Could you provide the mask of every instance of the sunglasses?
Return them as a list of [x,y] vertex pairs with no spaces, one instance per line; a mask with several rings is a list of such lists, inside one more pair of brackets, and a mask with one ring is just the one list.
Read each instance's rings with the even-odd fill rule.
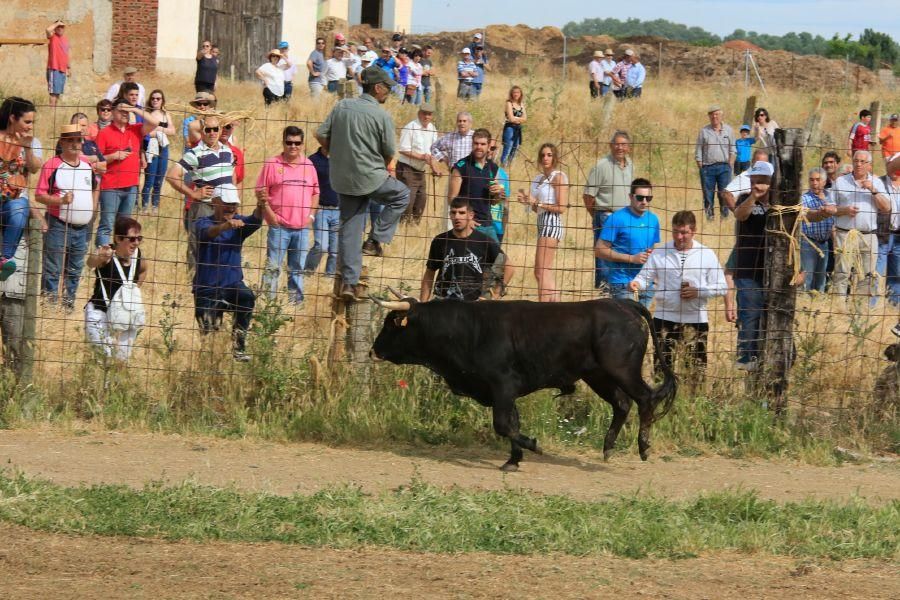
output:
[[233,129],[234,125],[233,124],[229,124],[223,127],[224,130],[229,130]]
[[283,144],[287,146],[298,147],[303,145],[303,141],[285,141]]
[[206,133],[219,132],[221,128],[217,127],[204,127],[204,132]]
[[127,240],[130,242],[134,243],[138,243],[143,241],[143,236],[141,235],[137,235],[139,236],[117,236],[122,240]]
[[652,203],[653,196],[651,195],[641,195],[635,194],[637,195],[634,195],[635,200],[641,202],[641,201],[650,203],[651,201]]
[[161,101],[163,100],[162,97],[151,97],[150,101]]
[[98,109],[98,112],[111,112],[112,110],[112,108],[111,108],[105,107],[107,108],[102,108]]

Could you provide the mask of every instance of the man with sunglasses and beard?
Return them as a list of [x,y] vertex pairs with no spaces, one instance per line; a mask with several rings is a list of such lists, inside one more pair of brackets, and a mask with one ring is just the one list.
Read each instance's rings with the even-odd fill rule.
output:
[[[632,299],[635,292],[629,285],[650,257],[655,245],[660,242],[660,227],[658,217],[649,210],[653,197],[652,185],[648,179],[637,178],[632,181],[629,195],[630,205],[613,212],[605,222],[599,239],[595,247],[595,256],[608,262],[610,294],[615,299]],[[653,284],[649,283],[639,291],[639,302],[648,308],[654,296]]]
[[[195,225],[200,218],[212,216],[211,200],[213,189],[224,184],[234,184],[234,156],[230,148],[221,142],[222,119],[214,114],[204,117],[201,125],[202,139],[196,146],[185,151],[181,159],[170,167],[166,175],[166,181],[177,191],[184,195],[188,201],[185,218],[185,226],[189,238],[187,259],[189,270],[193,271],[195,267],[198,247]],[[183,180],[185,174],[190,174],[192,183],[188,185]]]

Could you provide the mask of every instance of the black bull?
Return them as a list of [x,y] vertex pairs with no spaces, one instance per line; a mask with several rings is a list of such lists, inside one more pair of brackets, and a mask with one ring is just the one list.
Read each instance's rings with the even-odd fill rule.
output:
[[[637,302],[606,299],[563,303],[537,303],[526,301],[491,301],[469,302],[448,300],[420,303],[409,297],[400,302],[376,301],[390,310],[370,354],[393,363],[422,365],[441,375],[455,394],[466,396],[493,410],[493,426],[497,434],[511,440],[511,456],[502,469],[516,471],[525,449],[541,453],[537,440],[521,434],[516,399],[541,389],[557,388],[564,394],[573,393],[577,380],[582,380],[612,406],[612,420],[604,442],[604,458],[608,458],[634,401],[638,406],[640,425],[638,440],[641,459],[647,460],[651,424],[669,411],[676,393],[676,377],[660,353],[660,346],[650,323],[650,313]],[[658,388],[651,388],[642,378],[642,366],[648,343],[645,323],[653,339],[658,364],[663,366],[664,379]]]

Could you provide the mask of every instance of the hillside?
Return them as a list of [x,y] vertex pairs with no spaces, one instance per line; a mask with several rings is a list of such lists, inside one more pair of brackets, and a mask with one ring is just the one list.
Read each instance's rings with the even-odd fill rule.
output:
[[[812,55],[798,55],[785,51],[766,51],[750,44],[731,41],[718,46],[705,47],[649,36],[616,39],[608,36],[584,36],[567,39],[568,61],[570,68],[577,69],[590,61],[594,50],[612,48],[618,53],[630,47],[640,54],[649,74],[654,77],[661,68],[664,77],[680,80],[704,81],[725,84],[744,81],[745,69],[744,49],[750,49],[766,86],[835,91],[843,89],[863,90],[882,85],[877,75],[865,67]],[[523,25],[490,25],[484,31],[495,69],[505,72],[515,72],[527,67],[526,58],[540,57],[559,68],[563,61],[564,44],[562,31],[554,27],[533,28]],[[434,46],[440,58],[448,59],[471,40],[473,32],[445,32],[409,36],[409,42],[422,45],[429,43]],[[390,32],[360,26],[350,28],[350,38],[360,40],[370,35],[378,42],[390,40]],[[333,31],[347,31],[346,23],[334,20],[320,22],[320,34],[328,34]]]

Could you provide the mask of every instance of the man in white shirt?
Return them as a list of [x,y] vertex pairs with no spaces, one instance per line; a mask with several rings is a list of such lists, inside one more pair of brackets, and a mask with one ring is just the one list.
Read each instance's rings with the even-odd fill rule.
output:
[[434,108],[430,103],[420,105],[417,118],[404,126],[401,132],[398,150],[399,155],[397,160],[396,177],[410,189],[410,201],[402,219],[418,225],[425,209],[427,201],[425,175],[425,166],[433,167],[436,160],[431,153],[431,147],[437,140],[437,130],[432,122],[433,118]]
[[854,153],[852,161],[853,168],[852,172],[837,178],[826,199],[826,204],[836,206],[835,220],[836,260],[833,281],[833,289],[838,295],[847,296],[849,284],[858,287],[859,293],[872,297],[876,291],[878,242],[877,237],[877,213],[891,211],[891,201],[881,180],[872,176],[871,171],[872,156],[869,151],[859,150]]
[[605,52],[597,51],[593,52],[593,60],[589,64],[588,69],[590,76],[590,89],[591,97],[594,98],[605,96],[609,91],[612,80],[611,75],[612,71],[615,67],[615,63],[612,59],[613,55],[612,49],[606,49]]
[[[123,72],[123,80],[112,84],[109,88],[105,96],[106,100],[114,101],[118,96],[120,88],[123,83],[136,83],[136,75],[138,71],[136,67],[126,67]],[[137,106],[146,106],[145,101],[145,89],[143,85],[137,82],[139,94],[137,101]]]
[[341,83],[346,80],[347,72],[347,67],[344,62],[343,59],[346,48],[345,46],[336,46],[333,51],[333,56],[326,61],[324,75],[326,81],[327,91],[333,94],[337,94]]
[[656,288],[656,307],[652,324],[661,342],[663,358],[671,364],[676,346],[680,341],[687,346],[688,358],[692,366],[702,372],[707,364],[706,344],[709,330],[707,305],[709,298],[726,295],[727,286],[723,270],[714,251],[693,239],[696,231],[696,216],[690,211],[679,211],[672,218],[672,241],[653,251],[639,273],[628,285],[632,292],[639,292],[655,284]]
[[[728,208],[732,211],[734,211],[737,201],[742,195],[750,193],[752,187],[750,177],[748,174],[751,169],[748,168],[735,177],[726,187],[722,195],[723,200]],[[753,152],[751,166],[759,161],[768,162],[769,158],[767,149],[757,149]]]

